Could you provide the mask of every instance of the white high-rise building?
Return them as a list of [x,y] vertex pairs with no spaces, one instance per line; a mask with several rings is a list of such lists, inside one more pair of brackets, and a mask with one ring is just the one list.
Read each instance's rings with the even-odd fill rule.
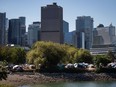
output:
[[28,45],[31,46],[37,41],[40,40],[40,36],[41,24],[40,22],[33,22],[33,24],[29,25],[28,30]]
[[98,25],[98,27],[94,29],[93,41],[93,45],[105,45],[112,44],[116,42],[115,28],[111,23],[110,25],[105,27],[103,26],[99,27]]

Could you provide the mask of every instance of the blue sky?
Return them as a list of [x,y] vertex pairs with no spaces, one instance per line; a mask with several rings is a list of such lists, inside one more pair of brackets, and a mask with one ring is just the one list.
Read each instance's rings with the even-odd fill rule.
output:
[[69,25],[70,31],[75,30],[75,21],[78,15],[79,16],[92,16],[90,17],[94,18],[94,27],[95,27],[100,23],[105,24],[103,25],[108,26],[111,22],[115,27],[116,25],[116,0],[0,0],[0,12],[6,12],[7,16],[7,18],[11,19],[13,18],[17,18],[21,16],[25,16],[26,18],[26,22],[27,28],[29,24],[30,24],[34,21],[41,21],[41,8],[42,6],[46,6],[48,4],[53,4],[51,3],[56,2],[59,6],[63,7],[63,19],[69,23]]

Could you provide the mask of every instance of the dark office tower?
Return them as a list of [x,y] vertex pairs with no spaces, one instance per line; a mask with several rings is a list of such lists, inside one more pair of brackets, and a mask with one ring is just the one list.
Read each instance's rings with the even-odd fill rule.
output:
[[6,13],[0,13],[0,45],[4,45],[5,43],[5,32],[6,20]]
[[8,43],[10,44],[14,44],[19,45],[20,43],[20,38],[19,40],[20,35],[19,31],[20,33],[20,23],[19,19],[11,19],[10,21],[9,19],[9,23],[8,36]]
[[92,46],[92,42],[93,28],[93,18],[92,18],[89,16],[79,16],[81,17],[77,17],[76,21],[76,25],[77,39],[77,47],[81,48],[90,49]]
[[48,5],[44,7],[41,7],[41,33],[40,40],[43,41],[50,41],[58,43],[63,43],[63,8],[59,6],[55,3],[52,4],[54,5]]
[[6,23],[5,30],[5,44],[8,44],[8,30],[9,24],[9,20],[10,19],[6,18],[6,22],[4,23]]
[[23,46],[25,45],[25,41],[23,39],[25,35],[26,31],[26,27],[25,22],[26,18],[24,17],[19,17],[20,25],[20,45]]

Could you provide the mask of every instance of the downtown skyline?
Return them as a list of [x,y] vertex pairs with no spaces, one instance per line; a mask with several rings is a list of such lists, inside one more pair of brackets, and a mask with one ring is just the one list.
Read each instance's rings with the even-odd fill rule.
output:
[[86,0],[88,1],[82,0],[75,0],[71,1],[63,0],[36,0],[32,1],[28,0],[8,0],[1,0],[0,3],[0,11],[2,12],[6,12],[6,17],[9,19],[16,18],[20,16],[25,16],[26,18],[26,25],[28,29],[28,25],[32,23],[34,21],[40,21],[41,23],[41,7],[47,5],[45,4],[50,4],[54,2],[56,2],[58,5],[63,7],[63,20],[67,21],[69,24],[69,30],[71,31],[76,30],[75,21],[78,16],[91,16],[94,20],[94,27],[98,26],[100,23],[106,25],[104,26],[108,26],[111,22],[114,26],[116,26],[116,22],[115,18],[116,12],[114,12],[114,10],[116,7],[115,5],[116,1],[114,0],[101,0],[103,1],[97,0]]

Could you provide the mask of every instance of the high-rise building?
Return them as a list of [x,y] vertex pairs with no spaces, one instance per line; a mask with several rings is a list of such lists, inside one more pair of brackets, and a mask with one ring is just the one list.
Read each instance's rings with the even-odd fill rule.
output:
[[9,22],[8,18],[6,18],[6,21],[5,32],[6,30],[5,35],[5,44],[9,43],[8,42],[8,34]]
[[11,44],[15,44],[23,46],[25,45],[24,37],[26,32],[25,19],[25,17],[19,17],[19,19],[13,19],[9,20],[9,24],[8,33],[8,43]]
[[41,24],[40,22],[33,22],[33,24],[29,25],[28,30],[28,45],[30,46],[34,45],[32,44],[35,43],[35,42],[40,40],[40,36]]
[[111,44],[116,43],[116,37],[115,32],[115,28],[111,23],[110,25],[105,27],[103,26],[99,27],[100,25],[96,28],[94,29],[93,34],[94,32],[93,37],[93,45],[107,45]]
[[58,43],[63,43],[63,8],[59,6],[55,3],[52,4],[54,5],[49,5],[42,7],[41,8],[41,33],[40,40],[43,41],[50,41]]
[[30,46],[28,44],[28,33],[27,31],[24,35],[23,40],[23,47],[24,47],[28,46],[26,47]]
[[0,45],[4,45],[5,43],[5,34],[6,22],[6,13],[0,13]]
[[20,25],[20,45],[23,46],[25,45],[25,41],[24,38],[26,31],[26,27],[25,23],[26,19],[25,17],[19,17]]
[[76,38],[77,42],[77,45],[75,45],[79,48],[87,49],[85,47],[86,43],[85,42],[85,33],[83,32],[76,32],[76,34],[77,40]]
[[8,43],[11,44],[15,44],[19,45],[20,43],[20,23],[19,19],[11,19],[10,21],[9,19],[9,23],[8,36]]
[[63,20],[63,29],[64,39],[64,43],[71,44],[71,41],[70,41],[72,37],[72,33],[70,32],[69,31],[69,23]]
[[[80,48],[84,48],[89,50],[92,46],[92,42],[93,30],[93,18],[92,18],[89,16],[79,16],[81,17],[77,17],[76,21],[76,25],[77,39],[78,37],[77,42],[77,47]],[[84,46],[86,47],[81,47]]]
[[70,31],[72,32],[65,33],[64,39],[64,43],[75,46],[75,35],[76,31]]
[[69,23],[63,20],[63,33],[68,33],[69,31]]

